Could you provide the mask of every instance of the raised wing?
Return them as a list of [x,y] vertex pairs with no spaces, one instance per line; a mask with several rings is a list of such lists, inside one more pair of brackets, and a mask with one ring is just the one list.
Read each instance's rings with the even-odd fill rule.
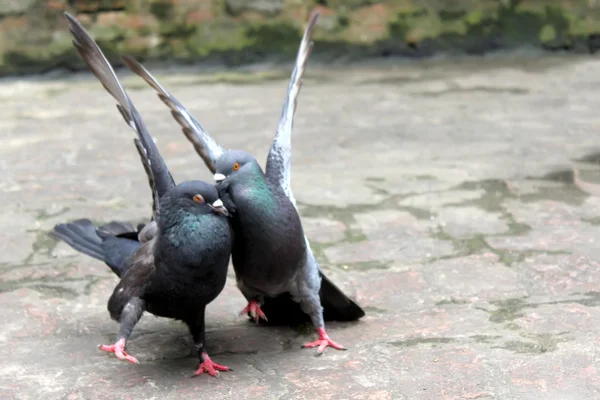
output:
[[156,90],[160,99],[169,107],[174,118],[182,128],[184,134],[193,145],[196,151],[203,160],[210,171],[214,174],[216,170],[215,164],[217,159],[223,154],[224,150],[214,141],[203,127],[179,101],[163,88],[155,78],[140,63],[130,56],[123,56],[122,58],[126,66],[133,72],[141,77],[152,87]]
[[291,187],[291,137],[293,125],[293,120],[297,104],[297,98],[299,94],[302,82],[302,78],[312,49],[313,43],[311,39],[319,15],[316,11],[310,19],[305,29],[303,37],[298,51],[294,69],[292,73],[278,126],[277,132],[267,158],[266,173],[267,178],[273,184],[281,186],[285,193],[295,206],[296,204]]
[[139,139],[134,139],[134,143],[138,152],[148,179],[148,181],[152,194],[153,203],[152,204],[152,220],[158,219],[160,211],[159,208],[159,196],[157,191],[156,186],[149,159],[145,150]]
[[120,83],[112,67],[96,43],[76,19],[66,12],[65,14],[70,26],[70,31],[74,38],[73,44],[82,58],[105,88],[118,102],[117,108],[129,126],[137,133],[140,142],[145,154],[140,153],[146,171],[150,170],[149,179],[153,192],[160,198],[175,186],[172,176],[139,114]]

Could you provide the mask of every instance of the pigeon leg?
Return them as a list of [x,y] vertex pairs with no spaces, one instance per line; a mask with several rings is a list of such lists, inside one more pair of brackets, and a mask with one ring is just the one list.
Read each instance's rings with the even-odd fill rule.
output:
[[249,313],[252,318],[254,318],[255,322],[258,323],[261,318],[265,320],[266,321],[268,321],[266,316],[262,310],[261,311],[260,304],[255,300],[250,300],[247,305],[240,313],[240,315],[245,315],[243,314]]
[[141,317],[145,309],[145,305],[144,301],[138,298],[132,298],[124,308],[119,319],[120,327],[118,337],[116,343],[112,345],[98,345],[99,349],[106,352],[114,353],[117,358],[121,360],[126,360],[135,364],[139,364],[138,360],[126,352],[125,351],[126,342],[135,326]]
[[310,348],[317,347],[316,357],[317,356],[321,355],[328,346],[340,350],[346,350],[346,348],[330,339],[325,329],[323,317],[323,310],[320,303],[320,299],[317,292],[317,294],[312,294],[305,296],[299,298],[301,309],[310,316],[313,324],[317,329],[319,339],[317,340],[303,345],[302,348]]
[[254,289],[247,285],[240,277],[236,276],[236,283],[238,287],[248,302],[247,306],[241,311],[239,315],[249,314],[250,317],[258,324],[261,318],[268,321],[266,316],[260,307],[263,303],[263,295],[259,293]]
[[219,371],[232,371],[229,367],[218,364],[212,361],[204,347],[205,335],[205,325],[204,321],[205,313],[205,308],[203,307],[200,313],[197,315],[196,320],[188,324],[189,329],[193,337],[194,344],[198,353],[199,361],[200,363],[193,377],[201,375],[205,372],[211,376],[216,377],[219,375]]

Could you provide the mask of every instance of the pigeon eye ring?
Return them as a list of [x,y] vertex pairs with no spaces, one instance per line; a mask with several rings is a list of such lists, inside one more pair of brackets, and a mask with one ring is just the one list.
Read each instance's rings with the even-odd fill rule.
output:
[[193,198],[194,201],[201,204],[205,202],[204,198],[202,198],[204,197],[198,194],[196,194]]
[[236,162],[233,166],[233,170],[235,171],[239,170],[240,166],[240,164]]

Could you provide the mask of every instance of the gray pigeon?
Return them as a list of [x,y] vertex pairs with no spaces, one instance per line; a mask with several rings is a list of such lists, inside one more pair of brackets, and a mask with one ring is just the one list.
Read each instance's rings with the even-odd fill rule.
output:
[[145,310],[158,316],[180,320],[188,325],[200,360],[195,376],[205,372],[213,376],[230,368],[212,362],[205,349],[205,308],[224,289],[232,243],[232,238],[225,208],[214,186],[203,181],[186,181],[176,186],[170,173],[139,115],[98,46],[75,18],[66,13],[76,49],[108,91],[118,102],[118,108],[124,118],[139,136],[135,142],[150,182],[154,198],[152,232],[146,232],[145,242],[141,243],[136,232],[130,232],[132,227],[114,222],[96,229],[89,220],[79,220],[72,223],[57,225],[52,233],[79,251],[106,262],[121,279],[108,302],[108,309],[112,318],[120,323],[116,344],[99,346],[101,350],[113,353],[120,359],[137,363],[137,359],[125,351],[126,341]]
[[[131,57],[122,57],[126,66],[141,77],[157,91],[160,98],[171,110],[174,117],[181,126],[183,131],[214,176],[222,199],[232,215],[235,237],[232,256],[238,287],[249,303],[242,313],[248,313],[257,320],[296,314],[292,304],[299,304],[300,309],[309,316],[319,335],[319,339],[303,347],[317,347],[317,355],[321,354],[328,345],[340,350],[345,348],[330,339],[324,327],[324,313],[332,319],[349,321],[361,318],[365,313],[359,306],[347,297],[326,277],[316,261],[307,238],[304,233],[290,184],[290,168],[292,123],[302,78],[312,47],[311,37],[319,14],[314,13],[305,30],[289,85],[277,132],[267,159],[266,174],[261,168],[255,158],[247,152],[236,150],[225,150],[218,145],[195,118],[171,95],[157,82],[145,68]],[[268,314],[263,311],[268,310],[275,315]]]

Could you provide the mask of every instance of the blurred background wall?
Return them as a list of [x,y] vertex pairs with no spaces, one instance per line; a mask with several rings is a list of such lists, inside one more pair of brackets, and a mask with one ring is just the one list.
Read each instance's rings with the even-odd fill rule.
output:
[[290,58],[294,55],[310,10],[317,8],[322,13],[314,39],[318,43],[314,57],[342,60],[391,56],[424,57],[439,53],[458,53],[479,54],[499,49],[509,49],[527,46],[556,51],[593,52],[600,48],[600,0],[309,0],[0,0],[0,75],[23,74],[47,71],[55,68],[82,69],[83,65],[75,53],[62,15],[63,11],[70,11],[89,29],[112,60],[117,61],[116,53],[129,53],[143,60],[168,60],[182,63],[207,60],[233,65]]

